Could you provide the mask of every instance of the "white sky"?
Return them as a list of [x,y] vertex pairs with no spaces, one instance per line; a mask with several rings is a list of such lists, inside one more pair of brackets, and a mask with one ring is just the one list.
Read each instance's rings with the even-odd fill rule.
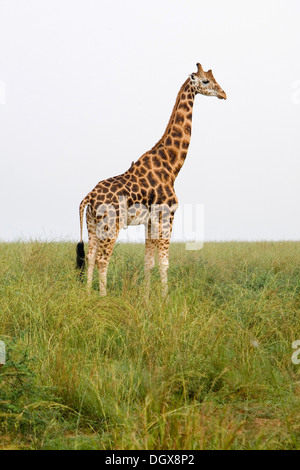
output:
[[227,94],[227,101],[197,95],[194,108],[192,138],[188,157],[175,185],[180,204],[205,204],[205,240],[222,240],[299,239],[300,171],[300,6],[299,0],[205,0],[110,0],[0,0],[0,198],[1,214],[0,239],[79,239],[78,205],[83,197],[101,180],[124,172],[138,158],[158,141],[165,129],[180,87],[190,73],[196,70],[196,62],[200,62],[206,70],[212,68],[216,79]]

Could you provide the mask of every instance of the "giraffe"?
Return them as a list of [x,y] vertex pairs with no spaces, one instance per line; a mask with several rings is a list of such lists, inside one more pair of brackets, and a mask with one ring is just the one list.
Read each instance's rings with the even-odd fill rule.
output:
[[80,241],[77,245],[77,266],[82,277],[85,263],[85,255],[82,234],[84,211],[87,205],[86,218],[89,242],[89,247],[87,257],[88,264],[87,275],[87,288],[90,293],[95,264],[97,265],[99,276],[99,288],[101,297],[106,294],[107,270],[114,246],[120,230],[128,225],[144,224],[145,228],[145,257],[144,264],[145,286],[146,295],[149,295],[151,270],[155,265],[155,253],[157,249],[158,263],[161,280],[163,296],[167,295],[168,287],[167,275],[169,263],[169,246],[174,216],[178,203],[174,188],[174,182],[185,161],[191,137],[193,104],[196,94],[216,97],[227,100],[226,94],[218,84],[213,75],[212,70],[204,71],[201,64],[197,63],[197,72],[190,74],[181,87],[178,94],[169,122],[163,135],[153,148],[141,156],[137,161],[133,161],[129,169],[124,173],[99,182],[87,195],[82,201],[79,208],[80,222]]

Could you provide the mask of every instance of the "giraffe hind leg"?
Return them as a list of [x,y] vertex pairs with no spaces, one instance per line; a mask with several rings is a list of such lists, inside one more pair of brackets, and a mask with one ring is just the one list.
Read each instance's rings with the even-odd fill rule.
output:
[[117,237],[115,238],[110,238],[99,241],[99,247],[96,261],[98,270],[99,278],[99,286],[100,296],[105,296],[107,292],[106,290],[107,282],[107,272],[109,263],[113,250]]
[[163,297],[166,297],[168,293],[168,279],[169,257],[169,248],[172,229],[173,224],[174,216],[175,215],[171,214],[170,218],[164,221],[161,221],[159,225],[159,239],[157,240],[158,256],[158,262],[161,280]]
[[87,257],[88,261],[87,280],[87,289],[89,293],[90,293],[92,285],[93,274],[96,262],[96,260],[99,248],[99,244],[98,240],[93,238],[94,239],[90,239],[89,244],[89,251]]
[[87,290],[89,294],[92,286],[93,274],[94,270],[97,256],[99,248],[99,240],[96,233],[96,222],[92,216],[90,212],[89,207],[86,213],[87,230],[88,228],[89,245],[87,257],[87,267],[88,265],[87,274]]

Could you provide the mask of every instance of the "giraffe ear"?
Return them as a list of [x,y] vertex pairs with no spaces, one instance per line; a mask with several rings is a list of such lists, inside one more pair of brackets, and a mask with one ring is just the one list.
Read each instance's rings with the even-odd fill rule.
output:
[[195,77],[194,74],[190,74],[189,77],[191,80],[191,81],[195,81]]

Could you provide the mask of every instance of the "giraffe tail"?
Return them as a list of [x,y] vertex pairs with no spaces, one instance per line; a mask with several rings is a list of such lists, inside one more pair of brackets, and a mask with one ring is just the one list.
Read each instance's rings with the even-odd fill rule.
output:
[[77,258],[76,256],[77,268],[79,271],[79,277],[82,278],[85,266],[85,255],[84,244],[83,242],[79,242],[77,245],[76,250]]
[[89,201],[87,197],[83,199],[83,200],[80,204],[79,210],[80,220],[80,241],[77,245],[76,250],[77,257],[76,260],[77,264],[77,268],[79,271],[79,277],[82,278],[85,266],[85,256],[84,243],[82,238],[83,222],[84,210]]

